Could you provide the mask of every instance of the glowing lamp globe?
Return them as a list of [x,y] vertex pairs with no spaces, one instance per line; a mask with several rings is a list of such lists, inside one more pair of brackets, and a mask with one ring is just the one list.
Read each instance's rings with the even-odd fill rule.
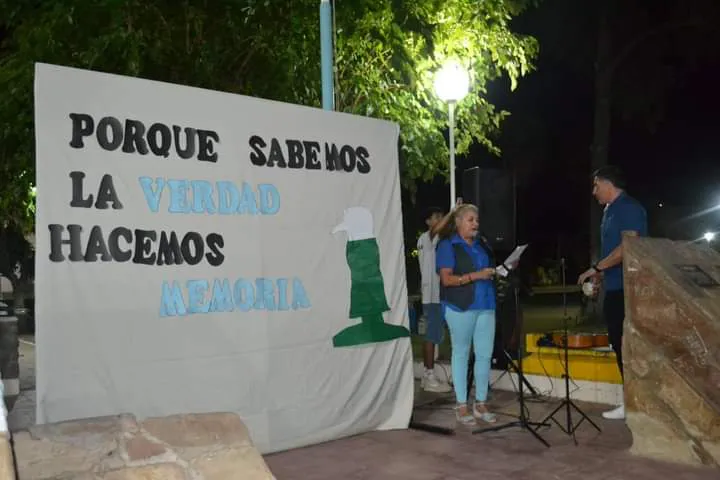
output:
[[467,71],[457,62],[448,62],[436,73],[434,85],[437,96],[444,102],[457,102],[466,96],[469,90],[469,76]]
[[713,241],[715,237],[715,233],[713,232],[706,232],[703,237],[708,242],[709,242]]

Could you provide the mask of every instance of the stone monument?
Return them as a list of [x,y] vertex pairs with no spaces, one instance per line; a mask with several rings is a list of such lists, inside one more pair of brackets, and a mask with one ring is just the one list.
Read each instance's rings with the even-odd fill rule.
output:
[[720,467],[720,255],[708,245],[649,238],[626,237],[623,241],[626,311],[623,353],[625,364],[625,394],[627,424],[633,435],[632,454],[673,462]]
[[235,413],[214,413],[178,415],[140,420],[129,414],[32,426],[27,430],[14,432],[15,450],[19,479],[15,478],[12,458],[7,435],[0,433],[0,480],[188,480],[224,480],[228,479],[259,480],[275,480],[263,458],[255,447],[243,422]]

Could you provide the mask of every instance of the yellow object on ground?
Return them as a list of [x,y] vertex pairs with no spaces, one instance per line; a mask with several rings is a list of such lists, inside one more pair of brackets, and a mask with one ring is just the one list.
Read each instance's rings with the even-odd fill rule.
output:
[[[569,364],[569,374],[572,379],[599,382],[621,384],[622,380],[616,362],[616,357],[613,351],[600,351],[593,349],[570,349],[568,354]],[[540,375],[561,378],[564,374],[565,354],[562,348],[543,346],[537,346],[538,340],[543,337],[544,333],[528,333],[526,337],[526,350],[528,354],[523,360],[523,373],[528,374]]]

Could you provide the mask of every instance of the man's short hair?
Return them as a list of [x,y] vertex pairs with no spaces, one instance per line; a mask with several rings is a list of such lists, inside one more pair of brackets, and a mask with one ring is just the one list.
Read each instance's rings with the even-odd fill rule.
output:
[[612,184],[617,188],[624,189],[626,185],[625,177],[621,169],[615,166],[605,166],[598,169],[592,174],[592,179],[596,178],[608,181]]
[[438,214],[443,215],[443,212],[444,213],[442,209],[438,207],[432,206],[433,207],[429,207],[424,211],[423,215],[422,220],[425,221],[431,218],[433,215]]

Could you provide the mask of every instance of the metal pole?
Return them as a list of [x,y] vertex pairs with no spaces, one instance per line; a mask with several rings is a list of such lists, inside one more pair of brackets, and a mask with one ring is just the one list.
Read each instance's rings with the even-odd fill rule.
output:
[[454,113],[455,101],[448,101],[449,130],[450,168],[449,174],[450,176],[450,204],[449,208],[452,210],[456,201],[456,186],[455,163],[454,119]]
[[333,60],[332,19],[332,6],[329,0],[321,0],[320,5],[320,26],[321,48],[321,70],[322,92],[322,105],[324,110],[334,110],[335,105],[334,98]]

